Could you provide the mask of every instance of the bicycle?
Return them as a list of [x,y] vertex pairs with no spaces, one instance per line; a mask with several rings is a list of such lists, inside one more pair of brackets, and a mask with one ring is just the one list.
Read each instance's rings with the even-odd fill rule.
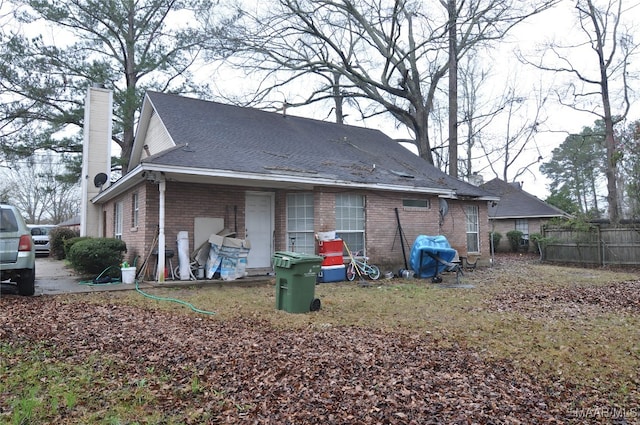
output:
[[362,256],[360,251],[358,251],[353,255],[351,255],[351,263],[347,265],[346,276],[349,281],[353,281],[357,275],[361,276],[364,275],[368,276],[371,280],[378,280],[381,274],[379,267],[368,263],[368,257]]

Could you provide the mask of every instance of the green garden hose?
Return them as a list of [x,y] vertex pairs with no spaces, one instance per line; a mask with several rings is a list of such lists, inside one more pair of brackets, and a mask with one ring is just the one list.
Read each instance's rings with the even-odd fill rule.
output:
[[[214,312],[198,309],[192,304],[185,301],[174,298],[156,296],[145,292],[139,288],[139,280],[135,278],[135,287],[136,291],[145,297],[158,301],[163,301],[174,302],[186,306],[196,313],[211,315],[217,314]],[[110,266],[105,269],[92,281],[82,281],[78,283],[84,285],[99,286],[116,284],[120,284],[122,283],[121,279],[115,278],[111,278],[109,282],[101,283],[97,283],[108,270],[112,268],[119,268],[116,266]],[[137,257],[135,258],[133,266],[134,268],[137,261]]]
[[137,278],[135,281],[135,288],[137,292],[148,298],[158,301],[165,301],[174,302],[188,307],[194,312],[208,315],[212,315],[217,314],[214,312],[203,310],[197,308],[192,304],[185,301],[173,298],[167,297],[162,297],[149,294],[143,291],[139,287],[139,282]]
[[[136,291],[145,297],[158,301],[163,301],[174,302],[186,306],[194,312],[209,315],[213,315],[217,313],[214,312],[203,310],[197,308],[192,304],[185,301],[173,298],[167,297],[162,297],[149,294],[143,291],[139,287],[139,280],[135,278],[135,287]],[[137,256],[134,260],[133,266],[135,267],[137,262]]]
[[109,280],[104,282],[100,282],[100,280],[106,272],[112,268],[118,268],[115,266],[109,266],[103,270],[96,278],[90,281],[83,281],[77,282],[82,285],[97,286],[102,286],[106,285],[119,284],[121,283],[121,279],[117,278],[113,278],[109,277]]

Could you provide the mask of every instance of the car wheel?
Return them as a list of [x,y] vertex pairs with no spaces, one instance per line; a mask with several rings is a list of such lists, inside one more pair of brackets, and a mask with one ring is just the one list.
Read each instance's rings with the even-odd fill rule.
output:
[[24,269],[21,273],[17,283],[18,294],[24,296],[30,296],[34,295],[35,291],[35,264],[33,269]]

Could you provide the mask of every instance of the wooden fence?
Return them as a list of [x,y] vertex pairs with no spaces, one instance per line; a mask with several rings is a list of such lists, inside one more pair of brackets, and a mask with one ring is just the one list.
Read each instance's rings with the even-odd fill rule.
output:
[[631,224],[614,226],[601,224],[587,231],[582,231],[544,226],[542,234],[545,240],[549,241],[543,251],[543,259],[549,262],[570,263],[601,266],[606,265],[640,266],[640,224]]

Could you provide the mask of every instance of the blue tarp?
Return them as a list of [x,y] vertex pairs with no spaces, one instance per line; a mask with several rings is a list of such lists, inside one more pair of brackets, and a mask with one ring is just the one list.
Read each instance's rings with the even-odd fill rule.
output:
[[416,277],[421,278],[433,277],[439,274],[446,269],[447,265],[438,260],[449,263],[453,261],[456,256],[456,250],[452,248],[445,236],[441,235],[433,236],[419,235],[416,239],[413,245],[410,256],[410,267],[414,272]]

